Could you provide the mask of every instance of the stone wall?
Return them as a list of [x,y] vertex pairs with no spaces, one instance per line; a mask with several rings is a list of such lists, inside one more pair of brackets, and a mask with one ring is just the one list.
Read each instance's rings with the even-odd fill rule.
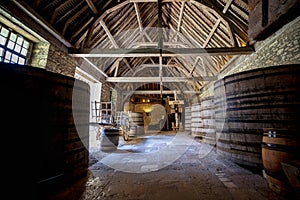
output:
[[[221,71],[218,76],[218,80],[228,75],[234,74],[240,72],[260,68],[270,67],[278,65],[293,64],[300,63],[300,16],[293,21],[283,27],[271,36],[265,40],[255,44],[255,52],[250,55],[237,56],[230,61]],[[214,92],[214,82],[208,82],[203,88],[199,97],[203,98],[212,95]]]
[[42,68],[46,68],[46,67],[48,56],[49,51],[50,43],[45,41],[40,41],[42,42],[35,43],[33,46],[31,61],[30,61],[29,65],[36,67]]
[[46,68],[46,70],[61,74],[68,76],[74,77],[76,68],[78,65],[77,61],[73,57],[69,56],[66,52],[62,51],[57,47],[53,45],[50,45],[47,63]]
[[248,70],[259,68],[263,68],[277,65],[294,64],[300,63],[300,16],[293,21],[282,28],[267,39],[261,42],[257,42],[255,45],[255,53],[250,55],[242,56],[238,57],[228,64],[220,73],[218,79],[228,75]]
[[111,92],[110,85],[105,82],[102,82],[101,95],[101,102],[107,102],[111,101]]

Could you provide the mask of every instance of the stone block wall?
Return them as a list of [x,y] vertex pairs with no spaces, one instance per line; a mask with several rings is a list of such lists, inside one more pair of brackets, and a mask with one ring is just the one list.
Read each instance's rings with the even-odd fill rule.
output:
[[46,70],[61,74],[72,77],[74,77],[75,73],[75,70],[78,65],[77,60],[72,57],[65,52],[63,51],[59,48],[53,45],[50,45],[48,57],[47,61]]
[[36,67],[43,68],[45,68],[47,64],[48,55],[49,51],[50,43],[49,43],[45,41],[42,41],[33,45],[32,56],[29,65]]
[[300,63],[300,16],[293,21],[285,26],[281,29],[265,40],[261,42],[257,42],[255,45],[255,53],[250,55],[240,56],[228,63],[228,64],[224,69],[219,75],[218,78],[221,78],[228,75],[248,70],[259,68],[263,68],[278,65],[292,64],[296,64]]
[[[218,80],[228,75],[234,74],[240,72],[260,68],[270,67],[278,65],[295,64],[299,64],[300,62],[300,16],[288,24],[284,26],[279,30],[275,33],[266,39],[255,44],[255,52],[250,55],[237,56],[228,62],[226,66],[221,71],[218,76]],[[214,82],[208,82],[203,88],[200,97],[203,98],[214,94]]]

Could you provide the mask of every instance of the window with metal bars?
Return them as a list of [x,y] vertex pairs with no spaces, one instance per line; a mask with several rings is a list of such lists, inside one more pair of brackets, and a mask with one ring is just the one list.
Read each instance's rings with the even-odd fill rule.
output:
[[5,26],[0,23],[0,62],[13,63],[23,65],[27,64],[28,61],[30,57],[30,53],[32,44],[31,42],[21,35],[15,32],[9,28]]

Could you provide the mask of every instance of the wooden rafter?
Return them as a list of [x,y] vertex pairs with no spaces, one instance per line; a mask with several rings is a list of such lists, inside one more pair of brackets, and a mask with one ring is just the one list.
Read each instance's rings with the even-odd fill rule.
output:
[[143,29],[142,21],[140,15],[139,6],[138,8],[138,3],[134,3],[134,7],[135,9],[138,22],[140,31],[144,30]]
[[[142,49],[144,48],[134,49],[122,49],[118,48],[112,49],[75,49],[69,48],[69,54],[75,57],[150,57],[148,56],[158,57],[160,54],[160,49],[154,48],[150,48]],[[216,56],[225,55],[245,55],[253,53],[254,51],[253,47],[249,46],[244,47],[232,47],[224,48],[226,47],[220,48],[166,48],[162,49],[162,56],[170,56],[191,55],[197,55],[195,56],[204,55]]]
[[182,2],[182,3],[179,16],[178,22],[177,31],[181,31],[180,30],[181,25],[184,12],[185,4],[185,2]]
[[[100,20],[100,22],[101,26],[102,26],[111,42],[115,48],[119,48],[119,47],[115,40],[111,34],[109,30],[103,20]],[[130,70],[132,70],[132,68],[126,59],[127,58],[123,58],[124,63],[125,63]]]
[[[167,69],[158,68],[160,78],[164,75],[175,77],[182,75],[187,76],[213,75],[220,71],[223,65],[235,55],[242,55],[254,53],[254,49],[248,46],[242,47],[247,44],[248,39],[247,32],[247,1],[235,0],[220,1],[202,0],[127,0],[118,1],[110,0],[106,1],[84,0],[72,7],[78,0],[62,0],[48,1],[32,0],[30,4],[32,8],[38,8],[38,13],[50,11],[48,17],[44,17],[53,28],[58,30],[63,35],[75,46],[70,46],[69,52],[73,56],[88,59],[96,67],[109,76],[121,76],[138,71],[142,65],[151,63],[165,67],[162,57],[170,56],[178,66],[174,67],[172,62]],[[158,32],[156,24],[160,19],[163,26],[172,30],[174,32]],[[162,10],[162,17],[158,16],[157,8]],[[158,73],[154,69],[148,73]],[[192,84],[203,84],[198,81]],[[163,42],[159,42],[163,36]],[[159,1],[161,6],[156,5]]]
[[[246,41],[248,40],[248,36],[247,33],[242,32],[238,26],[236,25],[239,25],[243,30],[247,30],[247,29],[246,25],[242,24],[239,20],[230,15],[222,13],[224,12],[218,8],[222,7],[213,1],[207,0],[201,0],[201,3],[197,1],[193,0],[191,0],[191,2],[197,5],[205,5],[211,8],[214,8],[214,11],[217,13],[231,26],[235,33],[237,33],[242,39]],[[235,24],[231,21],[233,21],[237,24]]]
[[189,77],[191,78],[183,77],[158,77],[152,76],[148,77],[149,76],[145,77],[107,77],[106,80],[107,82],[126,83],[130,82],[133,83],[137,83],[141,82],[146,83],[160,83],[161,81],[164,82],[179,82],[198,81],[213,81],[217,80],[217,77],[213,76],[209,77]]
[[205,48],[211,39],[219,25],[221,21],[222,20],[218,19],[211,31],[207,37],[203,45],[201,46],[204,48]]
[[62,35],[66,35],[65,34],[67,30],[67,29],[71,23],[72,22],[76,20],[82,13],[86,12],[86,11],[88,8],[88,6],[86,6],[82,8],[79,12],[74,15],[69,19],[67,21],[65,24],[64,29],[63,27]]
[[110,32],[110,31],[107,27],[104,21],[102,20],[100,20],[100,23],[106,33],[106,34],[108,37],[110,41],[113,45],[115,48],[119,48],[119,45],[118,45]]
[[89,7],[93,12],[94,14],[98,14],[98,10],[97,9],[92,1],[93,0],[85,0],[87,3]]

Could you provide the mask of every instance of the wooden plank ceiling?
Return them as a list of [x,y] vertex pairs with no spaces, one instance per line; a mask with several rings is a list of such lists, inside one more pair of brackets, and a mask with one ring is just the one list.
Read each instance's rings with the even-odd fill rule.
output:
[[184,82],[189,83],[186,90],[199,90],[205,82],[213,80],[226,63],[235,55],[252,53],[253,49],[249,46],[248,31],[248,17],[249,13],[247,0],[113,0],[13,0],[17,4],[23,6],[37,17],[41,19],[70,43],[69,53],[76,57],[81,57],[102,72],[108,81],[116,83],[121,82],[144,82],[146,77],[155,82]]

